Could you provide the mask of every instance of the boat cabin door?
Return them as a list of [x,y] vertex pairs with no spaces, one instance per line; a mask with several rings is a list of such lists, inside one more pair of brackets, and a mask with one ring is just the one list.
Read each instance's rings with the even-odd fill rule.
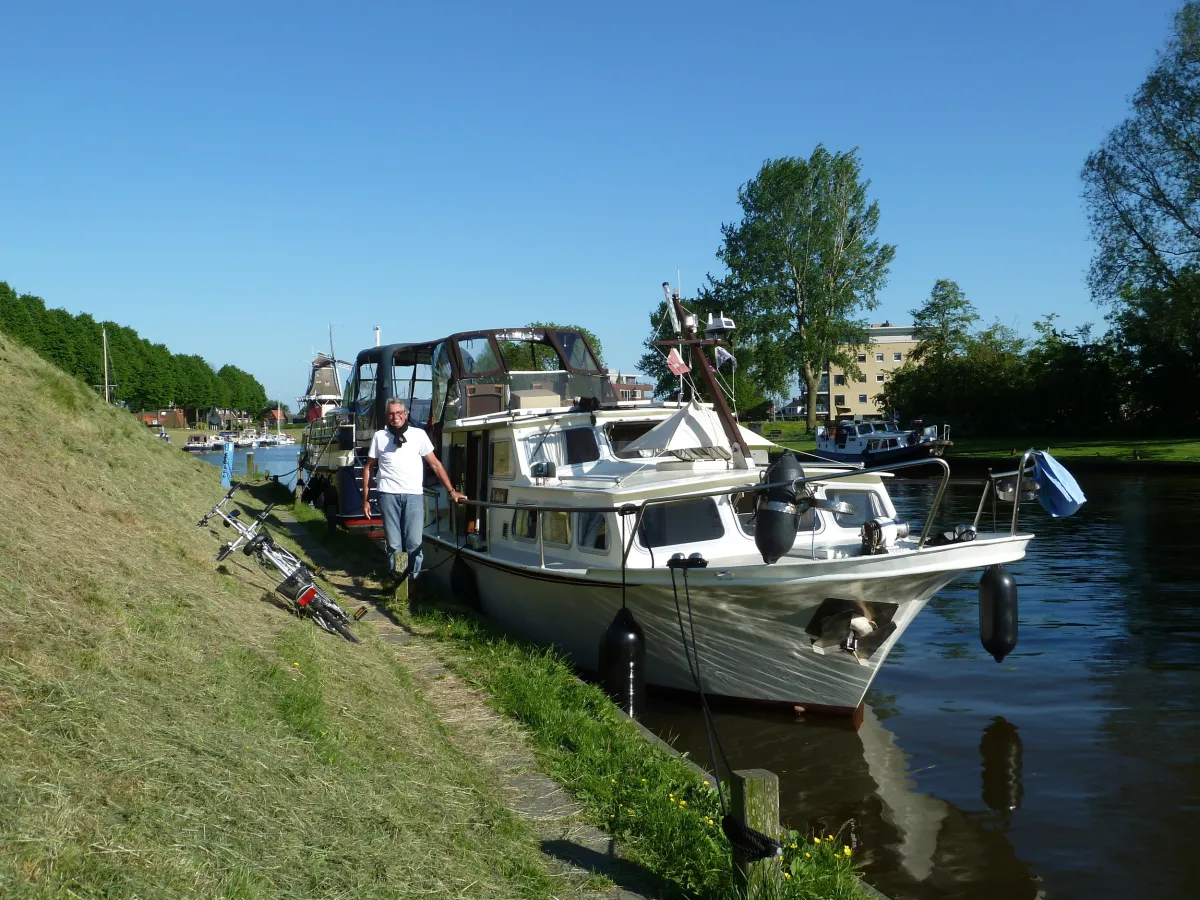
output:
[[[451,447],[451,482],[457,490],[465,494],[471,500],[487,500],[488,494],[489,431],[485,430],[467,432],[460,432],[453,435]],[[476,506],[463,506],[461,515],[456,516],[459,536],[465,538],[474,533],[481,541],[486,539],[484,523],[487,519],[484,509]]]

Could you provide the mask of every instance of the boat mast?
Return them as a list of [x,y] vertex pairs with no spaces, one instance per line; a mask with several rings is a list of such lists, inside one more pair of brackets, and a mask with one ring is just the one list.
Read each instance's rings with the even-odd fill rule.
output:
[[103,369],[104,373],[104,401],[107,405],[109,401],[108,366],[108,355],[106,327],[102,326]]
[[748,446],[717,382],[711,365],[703,348],[708,345],[715,346],[724,342],[712,340],[697,339],[695,327],[690,324],[679,298],[676,294],[671,300],[675,313],[683,328],[683,344],[687,344],[695,347],[694,362],[698,361],[697,368],[702,377],[731,446],[739,448],[742,455],[739,468],[744,468],[749,466],[750,452]]

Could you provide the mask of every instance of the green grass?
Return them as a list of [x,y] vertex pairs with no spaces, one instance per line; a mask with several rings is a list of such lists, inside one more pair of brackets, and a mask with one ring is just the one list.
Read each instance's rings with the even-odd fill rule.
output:
[[[412,612],[399,603],[393,613],[431,630],[449,648],[446,654],[460,675],[483,690],[497,710],[517,720],[529,733],[541,766],[579,801],[595,824],[613,834],[638,862],[681,894],[714,899],[740,897],[732,879],[729,846],[719,827],[721,813],[716,787],[703,779],[694,769],[653,746],[617,710],[599,687],[581,682],[555,652],[536,648],[494,633],[478,620],[428,607]],[[840,840],[814,842],[792,831],[785,845],[784,870],[788,873],[777,896],[793,898],[861,898],[853,863]]]
[[[806,423],[802,420],[790,420],[786,421],[765,421],[761,423],[761,434],[774,442],[790,449],[808,451],[815,450],[815,438],[812,433],[806,431]],[[774,431],[780,432],[781,437],[770,437]]]
[[18,897],[368,897],[434,895],[549,898],[557,893],[531,827],[506,810],[499,788],[456,746],[393,652],[360,624],[361,646],[326,635],[268,602],[273,582],[235,553],[219,572],[213,557],[226,532],[197,528],[195,522],[221,494],[218,469],[160,442],[126,412],[109,406],[26,350],[0,336],[0,444],[6,451],[0,478],[5,514],[0,520],[0,755],[0,895]]
[[1018,438],[955,438],[947,456],[954,457],[999,459],[1021,454],[1027,448],[1047,449],[1057,458],[1063,460],[1079,460],[1094,459],[1131,461],[1135,459],[1135,450],[1140,460],[1170,462],[1200,462],[1200,439],[1186,438],[1156,438],[1119,440],[1099,438],[1076,439],[1072,438],[1039,436]]

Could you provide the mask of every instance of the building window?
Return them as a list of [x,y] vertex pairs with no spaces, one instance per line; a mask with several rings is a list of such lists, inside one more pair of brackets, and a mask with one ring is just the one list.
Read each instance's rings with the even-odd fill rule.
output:
[[884,355],[881,351],[875,354],[875,358],[878,363],[884,361]]
[[860,394],[858,397],[858,402],[863,404],[867,403],[868,399],[868,395],[864,394]]
[[835,407],[844,407],[846,404],[845,399],[845,395],[835,395],[834,400]]
[[834,375],[834,382],[835,386],[844,386],[846,383],[846,376],[842,374]]
[[858,382],[863,383],[867,382],[867,377],[865,373],[858,375]]
[[876,382],[881,383],[885,381],[885,373],[878,373],[876,376]]
[[867,360],[867,353],[858,353],[857,356],[857,361],[864,364]]
[[902,352],[893,352],[893,361],[902,361]]

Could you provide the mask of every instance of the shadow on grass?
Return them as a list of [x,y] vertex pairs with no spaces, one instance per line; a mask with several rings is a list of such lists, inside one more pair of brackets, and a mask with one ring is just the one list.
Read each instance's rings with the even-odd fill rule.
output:
[[604,850],[565,839],[543,840],[540,845],[543,853],[570,866],[604,876],[624,891],[622,898],[631,894],[641,897],[664,897],[678,895],[678,887],[656,878],[652,872],[645,868],[615,855],[615,841],[606,835],[603,840]]

